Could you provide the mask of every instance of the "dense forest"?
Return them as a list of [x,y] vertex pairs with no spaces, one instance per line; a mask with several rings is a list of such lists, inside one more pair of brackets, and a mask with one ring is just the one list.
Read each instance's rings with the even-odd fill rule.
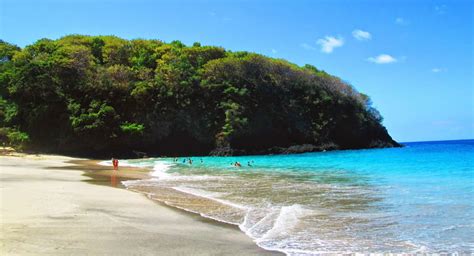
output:
[[398,146],[382,125],[382,116],[372,106],[369,96],[358,92],[349,84],[311,65],[301,67],[281,59],[275,59],[253,53],[228,51],[220,47],[201,46],[198,42],[189,47],[178,41],[167,43],[157,40],[126,40],[113,36],[94,36],[70,35],[56,40],[42,39],[22,49],[16,46],[0,40],[0,139],[2,143],[50,152],[94,156],[120,155],[129,157],[144,152],[150,155],[229,155],[303,152],[330,149],[348,149]]

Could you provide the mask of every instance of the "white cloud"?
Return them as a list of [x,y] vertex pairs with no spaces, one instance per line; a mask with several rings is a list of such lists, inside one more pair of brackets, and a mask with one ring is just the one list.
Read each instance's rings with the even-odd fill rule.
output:
[[446,69],[442,68],[433,68],[430,70],[434,73],[438,73],[446,71]]
[[278,51],[275,49],[271,49],[272,54],[276,54]]
[[436,13],[440,15],[442,15],[446,13],[447,6],[445,5],[440,5],[438,6],[438,5],[434,7],[436,8],[434,8]]
[[301,46],[301,47],[307,50],[316,50],[316,48],[306,43],[303,43],[299,45]]
[[371,57],[367,59],[369,61],[378,64],[387,64],[397,62],[397,59],[387,54],[381,54],[375,57]]
[[323,39],[318,39],[317,42],[321,47],[321,51],[325,53],[332,53],[334,49],[334,48],[341,47],[344,43],[343,37],[342,39],[341,37],[336,38],[332,36],[325,36],[325,38]]
[[399,17],[398,16],[395,20],[395,23],[399,25],[408,25],[409,23],[409,21],[404,19],[405,18]]
[[371,35],[369,32],[358,29],[357,29],[353,31],[352,34],[354,38],[360,41],[370,40],[372,36]]

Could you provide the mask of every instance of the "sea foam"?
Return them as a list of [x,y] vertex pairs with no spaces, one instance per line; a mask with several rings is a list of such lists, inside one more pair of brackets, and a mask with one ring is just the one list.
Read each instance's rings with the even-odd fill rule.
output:
[[[474,141],[453,142],[411,143],[409,147],[392,149],[354,150],[292,155],[225,157],[203,157],[192,165],[175,163],[170,159],[131,160],[131,164],[138,163],[153,168],[152,179],[143,182],[143,193],[150,192],[172,206],[197,213],[205,217],[237,225],[262,248],[284,252],[289,255],[337,254],[346,253],[354,254],[407,253],[456,253],[469,255],[474,251],[473,226],[470,222],[474,216],[474,207],[472,199],[473,183],[472,153],[474,148]],[[235,168],[228,164],[236,161],[244,163],[251,161],[253,166]],[[110,161],[103,161],[102,165],[110,165]],[[128,161],[120,161],[125,165]]]

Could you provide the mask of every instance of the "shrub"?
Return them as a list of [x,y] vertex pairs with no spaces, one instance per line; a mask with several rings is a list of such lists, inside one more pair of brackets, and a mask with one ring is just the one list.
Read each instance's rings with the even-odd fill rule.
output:
[[6,145],[18,148],[23,148],[29,141],[29,137],[27,133],[19,131],[19,130],[12,128],[6,127],[2,127],[4,128],[0,128],[0,141],[3,145],[7,146]]

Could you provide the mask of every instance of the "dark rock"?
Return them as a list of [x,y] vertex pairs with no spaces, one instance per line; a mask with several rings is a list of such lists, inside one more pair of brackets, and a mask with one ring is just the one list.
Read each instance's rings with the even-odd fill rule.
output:
[[208,154],[211,156],[230,156],[235,155],[235,150],[228,146],[226,147],[220,147],[213,150]]

